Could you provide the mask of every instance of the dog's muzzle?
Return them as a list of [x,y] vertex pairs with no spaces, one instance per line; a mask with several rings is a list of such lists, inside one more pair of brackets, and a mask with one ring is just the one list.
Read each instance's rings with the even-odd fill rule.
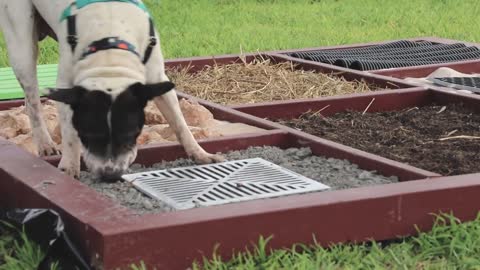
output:
[[124,170],[112,167],[105,167],[95,173],[96,177],[100,179],[101,180],[109,182],[119,180],[121,177],[125,172]]
[[135,159],[137,154],[137,150],[135,146],[135,148],[125,153],[113,158],[107,158],[99,157],[87,151],[83,152],[83,157],[85,164],[90,172],[94,174],[95,178],[105,181],[113,181],[120,180],[121,176],[128,171],[129,167]]

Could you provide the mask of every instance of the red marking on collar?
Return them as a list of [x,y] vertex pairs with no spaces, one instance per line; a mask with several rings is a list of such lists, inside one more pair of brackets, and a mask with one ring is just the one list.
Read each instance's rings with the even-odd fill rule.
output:
[[128,45],[124,43],[119,43],[117,46],[118,48],[128,50]]

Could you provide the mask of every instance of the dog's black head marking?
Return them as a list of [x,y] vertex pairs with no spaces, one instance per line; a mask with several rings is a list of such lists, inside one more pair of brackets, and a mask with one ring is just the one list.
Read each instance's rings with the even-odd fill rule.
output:
[[145,119],[144,109],[148,101],[169,91],[174,88],[174,84],[168,81],[155,84],[150,84],[146,85],[139,83],[133,84],[114,98],[110,95],[103,91],[97,90],[88,90],[80,86],[76,86],[70,89],[59,89],[51,90],[48,98],[70,105],[73,111],[72,123],[86,151],[100,159],[114,161],[120,156],[134,149],[136,145],[136,140],[143,128]]

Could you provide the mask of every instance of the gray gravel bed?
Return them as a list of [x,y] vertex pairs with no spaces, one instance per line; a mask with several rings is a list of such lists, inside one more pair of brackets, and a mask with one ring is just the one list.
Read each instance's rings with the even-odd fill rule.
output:
[[[374,171],[367,171],[358,168],[358,165],[350,163],[349,161],[312,155],[310,148],[292,148],[284,150],[276,147],[252,147],[245,150],[228,152],[225,156],[229,160],[235,160],[259,157],[269,161],[329,186],[334,190],[351,188],[397,182],[398,178],[394,176],[390,177],[386,177],[378,174]],[[151,199],[138,191],[129,184],[123,181],[119,181],[114,183],[103,183],[93,179],[91,175],[87,172],[81,172],[80,180],[101,193],[125,206],[133,209],[140,213],[153,212],[164,212],[173,211],[173,209],[159,201]],[[188,159],[179,159],[174,161],[157,163],[150,167],[146,168],[138,164],[134,164],[130,167],[131,172],[142,172],[170,168],[195,165],[193,161]]]

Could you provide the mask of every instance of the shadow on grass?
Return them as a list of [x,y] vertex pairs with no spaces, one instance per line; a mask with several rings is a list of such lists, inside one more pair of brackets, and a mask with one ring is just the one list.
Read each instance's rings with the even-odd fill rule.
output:
[[[45,255],[45,251],[40,246],[29,239],[24,229],[19,229],[5,222],[0,222],[0,270],[33,270],[38,268]],[[59,270],[57,263],[53,263],[50,268],[52,270]]]

